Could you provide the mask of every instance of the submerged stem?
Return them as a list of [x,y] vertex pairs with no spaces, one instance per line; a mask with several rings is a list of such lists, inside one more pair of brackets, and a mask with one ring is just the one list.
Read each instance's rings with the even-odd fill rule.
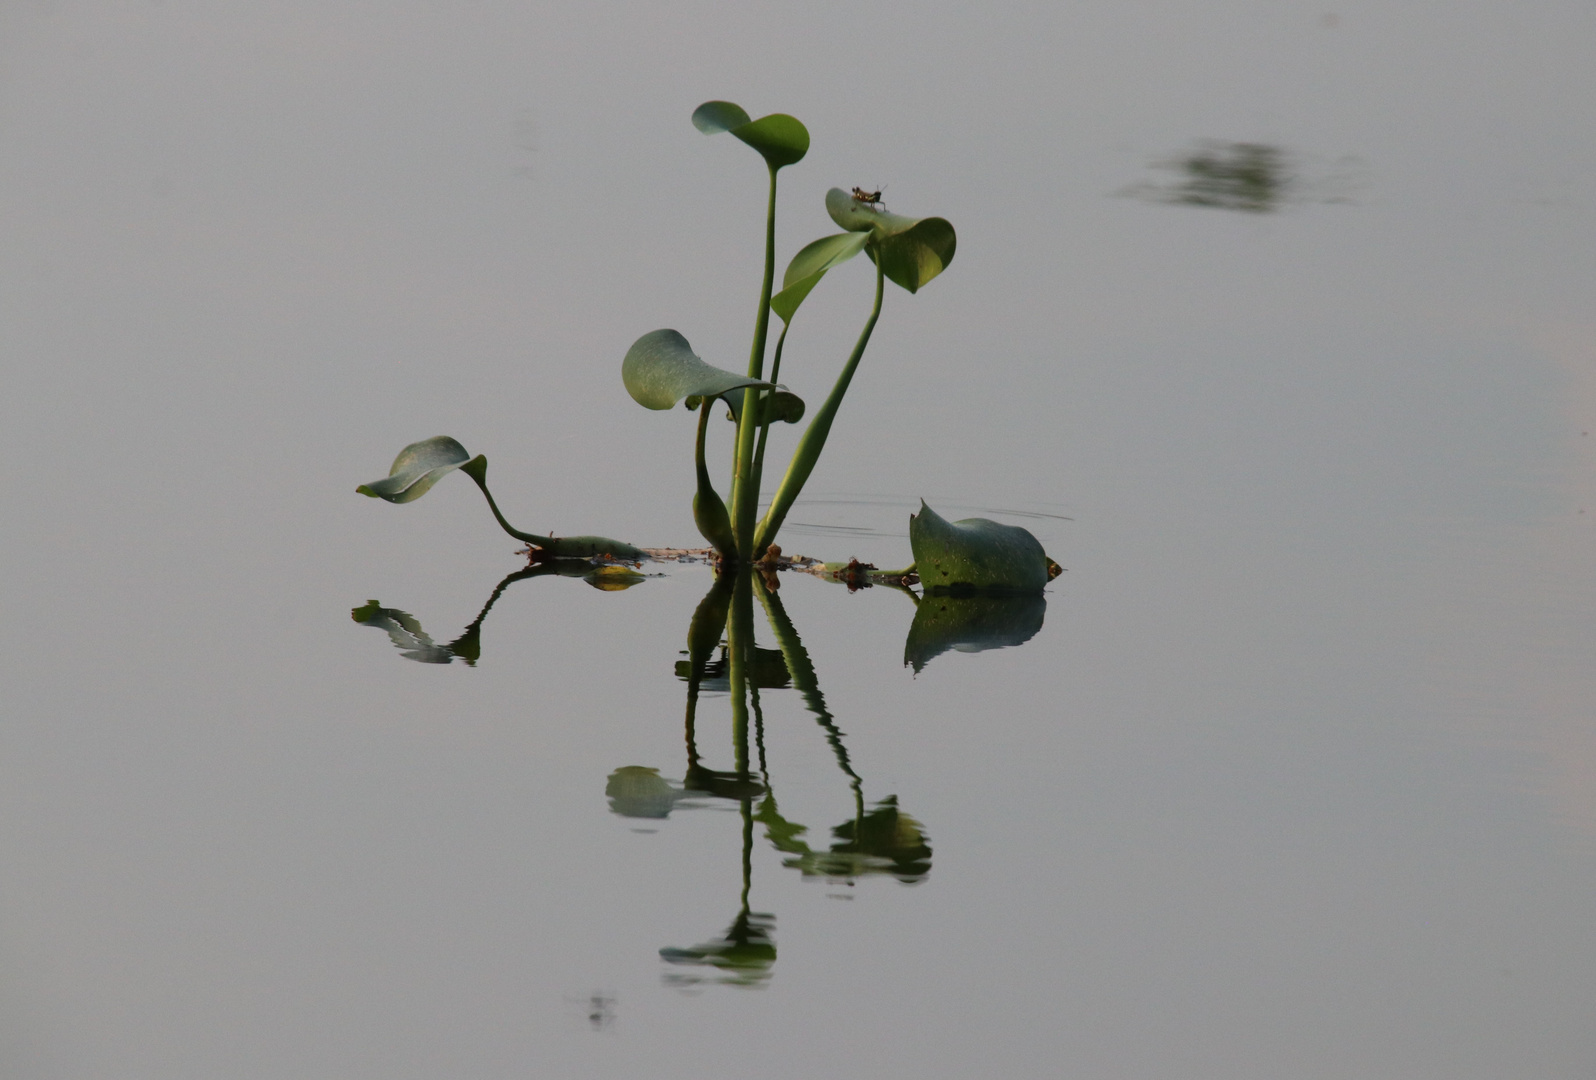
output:
[[878,256],[875,294],[872,310],[859,338],[834,387],[799,440],[788,470],[753,538],[753,558],[760,557],[775,537],[785,517],[817,463],[837,411],[866,348],[881,311],[884,291],[884,273]]

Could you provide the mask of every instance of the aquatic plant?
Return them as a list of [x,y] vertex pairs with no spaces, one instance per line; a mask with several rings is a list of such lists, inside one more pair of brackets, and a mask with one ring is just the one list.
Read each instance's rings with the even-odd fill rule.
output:
[[[695,524],[723,566],[771,565],[777,533],[819,460],[837,414],[879,320],[887,280],[912,294],[937,277],[952,262],[957,244],[954,227],[942,217],[913,218],[886,211],[878,191],[831,189],[824,196],[825,211],[842,231],[808,243],[789,262],[779,291],[775,290],[775,221],[779,171],[804,159],[810,144],[809,132],[799,120],[779,112],[754,120],[735,103],[711,100],[694,111],[691,122],[704,134],[728,133],[759,153],[769,173],[763,276],[746,374],[706,364],[676,329],[657,329],[638,338],[622,360],[622,381],[630,395],[648,410],[668,410],[680,403],[699,412],[694,452],[696,487],[692,505]],[[784,346],[798,310],[823,277],[862,252],[874,263],[873,302],[860,334],[827,396],[810,418],[763,516],[758,516],[765,451],[773,423],[798,423],[806,414],[805,402],[779,382]],[[936,586],[1038,592],[1058,570],[1027,531],[979,519],[949,525],[924,508],[910,531],[918,564],[922,545],[937,564]],[[404,447],[386,478],[359,487],[361,493],[396,503],[412,502],[450,471],[461,470],[477,483],[502,529],[527,543],[534,559],[601,558],[635,561],[648,557],[648,550],[602,536],[554,537],[518,531],[503,517],[486,483],[487,458],[470,455],[457,440],[443,435]],[[736,426],[728,506],[711,479],[705,448],[711,410],[717,401],[725,404]],[[837,575],[854,584],[874,568],[838,563]],[[767,337],[772,312],[783,323],[766,371]],[[885,575],[901,581],[913,573],[914,567]]]

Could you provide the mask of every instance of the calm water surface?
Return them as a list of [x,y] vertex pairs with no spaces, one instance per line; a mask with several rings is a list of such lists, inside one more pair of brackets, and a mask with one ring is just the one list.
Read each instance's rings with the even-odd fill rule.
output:
[[[1305,8],[1208,5],[773,10],[306,5],[209,9],[166,3],[21,5],[0,13],[0,293],[6,629],[0,671],[0,1074],[19,1078],[648,1076],[1578,1078],[1596,1071],[1596,280],[1591,9],[1577,4]],[[641,332],[676,325],[710,362],[739,367],[757,291],[762,177],[743,147],[697,136],[686,117],[712,96],[799,115],[815,135],[810,159],[784,172],[778,258],[831,229],[819,206],[827,186],[885,185],[889,209],[946,215],[959,229],[959,259],[918,297],[894,291],[821,465],[780,540],[789,551],[903,566],[914,507],[1025,525],[1067,570],[1038,601],[964,614],[798,575],[722,595],[705,567],[665,564],[625,591],[530,575],[463,479],[399,508],[355,496],[406,442],[445,432],[488,456],[504,510],[522,528],[691,545],[691,418],[638,410],[619,385],[619,358]],[[812,402],[827,388],[868,306],[869,275],[850,265],[826,279],[788,345],[782,375]],[[721,643],[744,645],[757,698],[734,695]]]

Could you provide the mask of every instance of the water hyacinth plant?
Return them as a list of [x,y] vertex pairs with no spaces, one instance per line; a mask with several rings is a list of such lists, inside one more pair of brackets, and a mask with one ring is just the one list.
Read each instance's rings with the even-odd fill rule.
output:
[[[886,211],[877,192],[831,188],[824,197],[825,211],[842,231],[813,241],[796,253],[775,290],[775,222],[779,171],[804,159],[810,144],[809,132],[799,120],[779,112],[754,120],[735,103],[711,100],[693,112],[692,123],[704,134],[728,133],[760,154],[769,173],[763,273],[749,358],[744,375],[705,363],[676,329],[657,329],[638,338],[622,360],[622,382],[635,401],[651,410],[668,410],[681,403],[696,411],[694,522],[723,566],[748,566],[768,557],[781,526],[819,460],[834,421],[880,317],[887,280],[914,295],[952,262],[957,245],[954,227],[941,217],[912,218]],[[809,418],[763,516],[758,515],[766,444],[773,423],[799,423],[807,413],[805,402],[780,383],[783,352],[795,315],[827,273],[863,252],[874,265],[873,303],[863,327],[829,393]],[[949,524],[924,509],[910,535],[918,564],[922,541],[939,563],[937,586],[1036,592],[1058,571],[1026,531],[979,519]],[[457,469],[475,480],[504,531],[529,544],[536,558],[642,559],[648,551],[607,537],[553,537],[521,532],[505,521],[486,484],[486,458],[469,454],[455,439],[443,435],[404,448],[387,478],[360,487],[359,492],[400,504],[418,498],[444,475]],[[717,402],[725,404],[736,427],[728,505],[712,482],[705,449],[710,412]],[[773,352],[766,347],[772,312],[783,322]],[[1018,532],[1031,543],[1016,542]]]
[[[886,212],[868,193],[830,189],[825,198],[826,211],[844,232],[816,240],[800,250],[787,267],[780,292],[773,295],[778,170],[802,159],[809,146],[808,132],[797,119],[778,113],[755,120],[733,103],[713,101],[698,107],[692,123],[705,134],[729,132],[764,157],[769,176],[763,281],[746,375],[742,377],[700,361],[682,335],[670,330],[655,331],[638,339],[623,361],[623,381],[635,400],[651,409],[666,409],[685,399],[701,410],[696,456],[698,487],[693,508],[698,529],[724,559],[750,563],[764,556],[818,460],[836,414],[879,318],[886,278],[913,294],[951,263],[957,244],[953,227],[943,218],[913,219]],[[806,428],[765,515],[756,523],[766,441],[772,422],[797,422],[804,414],[804,403],[778,385],[783,349],[796,312],[822,277],[863,251],[876,265],[874,303],[855,346],[829,394]],[[709,400],[727,399],[737,425],[729,512],[710,482],[703,454]],[[770,313],[783,320],[767,379],[764,373]]]

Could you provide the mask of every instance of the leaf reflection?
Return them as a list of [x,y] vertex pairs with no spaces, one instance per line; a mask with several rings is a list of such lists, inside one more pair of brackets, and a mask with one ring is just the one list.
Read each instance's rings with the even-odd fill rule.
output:
[[551,576],[580,578],[596,589],[606,592],[619,591],[646,580],[646,576],[626,567],[608,563],[595,564],[582,560],[550,560],[508,575],[498,583],[477,616],[455,640],[446,645],[437,645],[413,615],[399,609],[384,607],[375,598],[351,611],[353,622],[385,630],[404,658],[424,663],[447,664],[458,658],[473,667],[481,656],[480,636],[482,624],[498,599],[511,584],[528,578]]
[[928,595],[920,599],[905,644],[904,662],[917,674],[935,657],[947,651],[976,652],[1020,645],[1031,639],[1042,627],[1046,609],[1046,599],[1040,595],[997,595],[973,594]]
[[1122,193],[1158,202],[1259,213],[1267,213],[1279,209],[1284,200],[1295,191],[1298,181],[1292,173],[1290,159],[1281,148],[1268,144],[1244,142],[1222,142],[1205,140],[1174,158],[1155,163],[1155,167],[1176,174],[1172,183],[1136,185]]
[[[911,885],[929,878],[933,850],[924,825],[900,807],[896,794],[866,800],[866,783],[853,762],[841,729],[823,692],[815,665],[777,590],[776,581],[747,571],[718,575],[696,607],[687,628],[685,658],[675,662],[675,675],[686,684],[683,730],[684,764],[678,781],[652,766],[626,765],[608,775],[604,792],[611,812],[623,818],[658,822],[679,810],[730,805],[741,817],[741,889],[734,917],[722,932],[689,947],[670,946],[659,950],[666,985],[688,988],[717,984],[756,988],[769,984],[777,955],[774,914],[752,907],[756,831],[776,854],[782,867],[806,877],[853,882],[869,877],[887,877]],[[782,814],[764,740],[767,696],[791,690],[814,719],[847,786],[845,817],[823,835]],[[1023,644],[1041,628],[1047,602],[1042,595],[935,594],[919,596],[906,588],[917,609],[905,645],[905,660],[918,674],[931,659],[950,649],[971,652]],[[453,642],[438,644],[413,615],[373,600],[351,612],[355,622],[385,631],[407,660],[438,664],[480,659],[482,625],[502,595],[515,581],[542,576],[580,576],[599,588],[623,587],[642,577],[570,560],[536,564],[505,577],[494,588],[476,617]],[[712,768],[698,743],[698,709],[706,691],[726,697],[732,721],[731,768]],[[755,600],[775,646],[755,643]]]

